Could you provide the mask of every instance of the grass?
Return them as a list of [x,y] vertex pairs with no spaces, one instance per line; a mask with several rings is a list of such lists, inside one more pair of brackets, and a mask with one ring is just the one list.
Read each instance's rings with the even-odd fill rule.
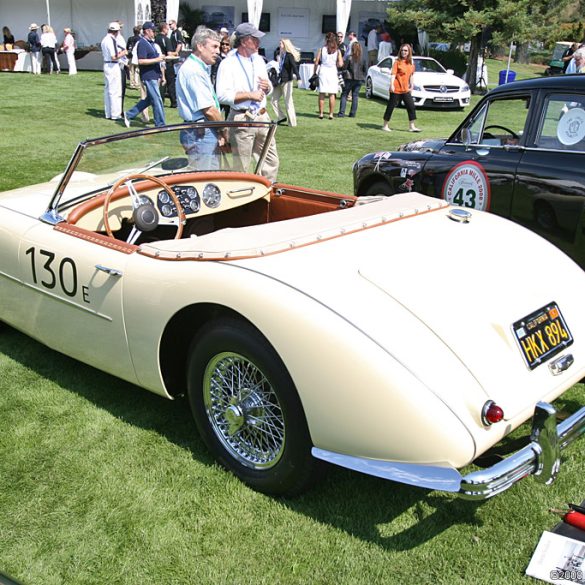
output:
[[[471,504],[441,493],[417,489],[334,468],[312,491],[296,499],[273,499],[252,491],[214,464],[195,431],[185,402],[170,402],[51,351],[10,328],[0,332],[0,570],[25,584],[277,584],[468,583],[527,583],[523,573],[542,531],[553,527],[557,520],[547,509],[583,499],[582,479],[585,474],[584,442],[568,449],[558,481],[547,488],[528,478],[503,495],[482,504]],[[78,140],[119,132],[124,128],[102,118],[102,75],[82,72],[78,77],[2,74],[3,86],[0,190],[41,182],[62,171]],[[391,135],[379,131],[384,102],[361,99],[357,119],[317,120],[315,94],[295,91],[299,127],[280,127],[277,135],[282,181],[351,193],[351,163],[370,150],[388,150],[409,139],[405,111],[396,111]],[[424,137],[448,135],[466,112],[418,112]],[[566,402],[574,406],[585,401],[585,388],[579,384],[568,393]],[[169,123],[179,121],[175,110],[167,110]]]

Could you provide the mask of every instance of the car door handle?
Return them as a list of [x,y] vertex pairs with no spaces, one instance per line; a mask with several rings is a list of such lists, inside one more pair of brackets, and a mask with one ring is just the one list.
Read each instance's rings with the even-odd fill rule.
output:
[[95,267],[98,270],[106,273],[111,276],[121,277],[123,273],[121,271],[98,264],[96,264]]

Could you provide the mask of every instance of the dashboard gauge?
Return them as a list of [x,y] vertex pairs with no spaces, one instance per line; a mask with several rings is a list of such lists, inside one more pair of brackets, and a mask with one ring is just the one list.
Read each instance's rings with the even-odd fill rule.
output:
[[204,189],[203,188],[202,198],[206,206],[210,208],[216,208],[220,204],[221,198],[221,192],[219,188],[214,184],[210,184],[212,183],[206,185]]
[[196,199],[198,196],[196,189],[194,187],[190,186],[191,187],[187,187],[187,189],[185,191],[186,196],[190,199]]
[[196,199],[191,199],[191,201],[189,203],[189,207],[190,211],[195,212],[199,211],[200,207],[199,199],[198,198]]
[[170,199],[170,198],[169,194],[165,191],[164,190],[160,192],[159,191],[158,197],[159,201],[163,204],[169,203]]
[[172,206],[168,204],[164,204],[163,206],[162,204],[161,211],[162,215],[166,217],[170,217],[173,213],[173,208]]

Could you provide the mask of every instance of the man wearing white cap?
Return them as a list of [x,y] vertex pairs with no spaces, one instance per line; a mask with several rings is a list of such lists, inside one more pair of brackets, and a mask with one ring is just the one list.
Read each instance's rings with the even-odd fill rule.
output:
[[104,98],[105,117],[108,119],[117,120],[122,119],[123,90],[122,79],[122,75],[125,75],[124,69],[120,67],[120,60],[124,58],[127,53],[125,49],[120,50],[117,40],[121,27],[119,22],[114,21],[109,24],[107,33],[101,42],[101,47],[104,64],[104,75],[105,79]]
[[[241,23],[235,30],[234,50],[219,65],[217,76],[216,87],[219,102],[230,106],[229,121],[271,121],[266,109],[266,97],[274,89],[269,81],[265,62],[258,53],[260,39],[265,35],[250,23]],[[233,151],[242,171],[247,172],[253,157],[260,155],[268,131],[268,127],[243,127],[232,129],[230,139]],[[261,174],[272,181],[276,180],[279,164],[275,141],[271,140]]]
[[38,26],[36,23],[32,23],[29,28],[29,31],[27,39],[30,47],[31,65],[31,73],[41,75],[41,46],[40,37],[38,33]]

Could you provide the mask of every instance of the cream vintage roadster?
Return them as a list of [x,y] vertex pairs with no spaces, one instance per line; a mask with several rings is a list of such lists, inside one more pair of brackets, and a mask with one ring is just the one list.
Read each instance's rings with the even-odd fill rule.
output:
[[[308,487],[325,461],[379,477],[478,499],[492,497],[529,474],[548,484],[558,473],[561,450],[585,431],[585,406],[559,423],[552,402],[585,376],[585,273],[549,242],[517,225],[488,213],[452,207],[442,200],[410,192],[389,198],[361,198],[270,182],[259,174],[267,149],[258,149],[256,172],[243,172],[235,155],[224,155],[221,170],[208,171],[183,146],[185,133],[200,131],[201,126],[180,125],[132,132],[80,143],[64,173],[51,182],[0,193],[0,319],[56,350],[170,399],[187,394],[199,434],[218,461],[255,489],[274,494],[295,494]],[[489,468],[460,472],[530,418],[533,429],[523,448]],[[271,138],[276,125],[261,128]]]

